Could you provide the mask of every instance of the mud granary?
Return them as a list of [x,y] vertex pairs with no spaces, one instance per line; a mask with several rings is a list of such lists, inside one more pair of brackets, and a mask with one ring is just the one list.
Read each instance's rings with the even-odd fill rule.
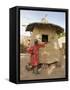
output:
[[39,53],[39,59],[41,63],[51,63],[55,61],[56,61],[60,62],[64,59],[61,51],[59,46],[58,39],[58,35],[64,32],[64,28],[61,27],[57,25],[50,23],[44,23],[40,22],[42,23],[38,22],[36,23],[32,23],[27,26],[26,31],[30,31],[31,33],[31,42],[32,46],[34,43],[34,39],[38,39],[39,42],[46,42],[48,43],[44,46],[46,47],[40,48]]

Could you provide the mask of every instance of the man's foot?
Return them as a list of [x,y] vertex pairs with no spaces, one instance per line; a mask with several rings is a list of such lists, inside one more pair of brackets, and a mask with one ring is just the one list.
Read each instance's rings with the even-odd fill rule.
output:
[[25,67],[27,71],[31,71],[33,67],[31,66],[33,65],[27,64]]

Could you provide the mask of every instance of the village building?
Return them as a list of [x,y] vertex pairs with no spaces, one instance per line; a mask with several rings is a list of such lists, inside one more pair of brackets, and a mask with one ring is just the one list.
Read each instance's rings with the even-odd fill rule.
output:
[[49,23],[48,24],[48,20],[46,21],[43,17],[42,22],[31,23],[27,26],[26,31],[28,31],[32,32],[31,35],[31,44],[33,45],[34,44],[34,40],[36,39],[40,42],[46,42],[48,43],[44,46],[46,47],[40,48],[39,53],[39,59],[41,63],[51,63],[56,61],[60,62],[62,60],[62,56],[60,54],[60,49],[58,41],[58,35],[64,32],[64,29],[61,27],[55,24]]

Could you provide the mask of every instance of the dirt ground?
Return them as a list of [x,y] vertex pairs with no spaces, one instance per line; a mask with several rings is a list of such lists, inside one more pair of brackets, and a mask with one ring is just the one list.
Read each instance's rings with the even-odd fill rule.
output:
[[54,78],[64,78],[65,76],[65,61],[63,60],[61,67],[54,67],[51,72],[52,73],[48,73],[49,70],[50,72],[50,67],[48,70],[48,68],[41,70],[40,74],[35,74],[31,71],[27,71],[25,68],[26,64],[28,63],[30,58],[29,59],[29,54],[21,54],[20,57],[20,80],[29,80],[42,79],[47,79],[51,78],[49,79]]

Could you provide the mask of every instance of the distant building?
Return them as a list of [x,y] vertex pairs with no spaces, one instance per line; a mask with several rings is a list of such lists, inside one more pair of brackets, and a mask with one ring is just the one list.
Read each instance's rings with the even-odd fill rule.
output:
[[31,44],[31,37],[29,36],[23,36],[21,40],[20,39],[20,44],[22,44],[27,47]]

